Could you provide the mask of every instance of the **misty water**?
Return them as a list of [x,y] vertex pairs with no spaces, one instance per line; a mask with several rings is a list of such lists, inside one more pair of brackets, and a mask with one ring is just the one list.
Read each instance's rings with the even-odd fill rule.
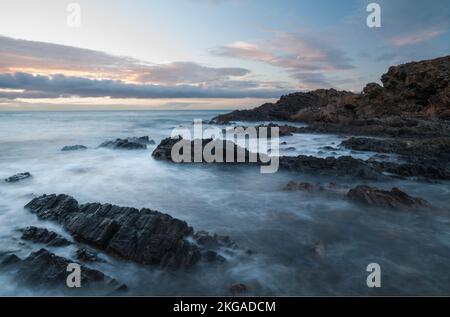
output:
[[[44,246],[21,240],[20,228],[32,225],[49,228],[71,239],[69,234],[55,223],[41,221],[22,207],[37,195],[56,193],[70,194],[81,203],[98,202],[158,210],[188,222],[195,229],[230,236],[240,246],[234,254],[223,254],[228,260],[223,264],[201,264],[188,271],[169,272],[117,259],[100,252],[100,256],[108,261],[89,265],[129,285],[129,295],[228,295],[231,283],[244,283],[250,288],[249,295],[450,295],[450,186],[448,182],[432,183],[396,179],[380,182],[332,178],[282,171],[272,174],[261,174],[257,166],[205,165],[182,165],[152,159],[151,154],[156,144],[143,151],[128,151],[97,148],[103,141],[124,137],[149,135],[157,144],[179,126],[192,127],[193,119],[209,120],[219,113],[214,111],[106,111],[99,112],[0,112],[0,179],[22,172],[30,172],[34,177],[17,183],[0,182],[0,255],[14,253],[23,258]],[[420,211],[396,211],[365,207],[349,202],[342,195],[317,195],[305,192],[285,192],[282,188],[291,180],[326,183],[333,182],[345,187],[366,184],[388,189],[397,186],[411,195],[427,199],[437,209]],[[319,134],[299,134],[282,138],[281,155],[308,154],[322,157],[348,155],[366,159],[375,153],[351,152],[343,149],[323,150],[324,146],[338,147],[347,136]],[[10,272],[0,270],[0,295],[60,295],[62,291],[19,286]],[[382,288],[368,289],[366,266],[373,262],[380,263],[382,270]],[[72,259],[76,246],[48,249],[57,254]],[[85,151],[61,152],[63,145],[83,144],[89,148]],[[88,296],[96,291],[85,291]]]

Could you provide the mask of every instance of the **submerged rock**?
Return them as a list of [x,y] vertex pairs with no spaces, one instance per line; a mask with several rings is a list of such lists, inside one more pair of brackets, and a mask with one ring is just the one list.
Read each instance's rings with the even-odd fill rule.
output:
[[81,205],[72,197],[65,195],[53,195],[42,195],[30,201],[25,207],[42,219],[55,221],[59,223],[76,239],[115,256],[142,264],[159,266],[165,268],[189,268],[202,259],[202,252],[209,249],[198,244],[190,242],[188,238],[195,238],[193,229],[185,222],[154,210],[144,208],[140,210],[134,208],[117,206],[108,204],[90,203]]
[[72,145],[70,146],[65,146],[60,150],[63,151],[73,151],[86,150],[87,148],[86,146],[82,145]]
[[148,136],[145,136],[141,137],[133,137],[124,139],[120,139],[120,138],[113,141],[107,141],[101,144],[99,147],[102,147],[114,149],[137,150],[143,149],[147,149],[147,145],[154,144],[156,143],[152,140],[150,140]]
[[29,172],[24,172],[26,173],[19,173],[9,177],[5,179],[5,182],[11,183],[16,182],[29,178],[33,177],[32,176]]
[[[65,288],[69,290],[77,291],[77,288],[69,289],[66,284],[67,277],[70,273],[67,270],[69,264],[74,262],[54,254],[45,249],[41,249],[32,253],[26,258],[22,260],[17,258],[14,264],[15,268],[18,268],[16,275],[16,281],[20,284],[37,287],[54,287]],[[81,272],[81,283],[82,289],[88,287],[95,287],[95,290],[102,290],[108,292],[112,292],[123,291],[127,289],[126,285],[120,283],[116,280],[99,271],[84,266],[80,266]]]
[[348,192],[347,196],[350,200],[367,205],[385,207],[393,209],[414,208],[429,208],[430,204],[423,199],[410,196],[404,192],[397,188],[394,188],[390,191],[382,190],[377,188],[366,186],[357,186]]
[[300,182],[290,181],[283,190],[288,191],[323,191],[326,189],[318,183],[314,184],[306,182]]
[[71,242],[62,236],[54,232],[48,230],[44,228],[39,228],[31,226],[21,230],[22,234],[21,239],[31,241],[35,243],[42,243],[53,247],[66,246],[71,244]]

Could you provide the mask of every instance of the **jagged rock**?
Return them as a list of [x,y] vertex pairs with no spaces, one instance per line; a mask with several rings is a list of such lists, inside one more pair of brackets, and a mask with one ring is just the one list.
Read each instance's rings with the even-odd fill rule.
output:
[[73,151],[86,150],[87,148],[86,146],[82,145],[73,145],[71,146],[65,146],[60,150],[63,151]]
[[66,246],[71,244],[71,242],[62,236],[54,232],[48,230],[44,228],[39,228],[31,226],[21,230],[22,234],[21,239],[31,241],[35,243],[42,243],[54,247]]
[[141,264],[159,266],[165,268],[187,268],[192,266],[201,259],[201,252],[209,249],[188,241],[188,238],[194,235],[193,229],[185,222],[162,213],[148,209],[138,209],[107,204],[91,203],[81,205],[72,197],[65,195],[53,195],[42,195],[30,201],[25,207],[42,219],[55,221],[61,224],[75,239],[115,256],[134,261]]
[[426,207],[429,208],[430,204],[426,201],[420,198],[412,197],[397,188],[394,188],[390,191],[382,190],[377,188],[366,186],[358,186],[348,191],[347,197],[351,200],[360,203],[373,206],[378,206],[390,208],[394,209],[411,208],[422,208]]
[[276,120],[297,121],[309,123],[309,127],[301,129],[305,132],[311,131],[320,132],[334,132],[404,137],[450,137],[450,125],[448,121],[450,117],[450,89],[449,85],[450,71],[450,56],[418,62],[413,62],[389,68],[388,72],[380,78],[384,86],[374,83],[369,83],[360,95],[344,91],[337,91],[333,89],[321,89],[309,92],[300,92],[283,96],[274,104],[268,103],[251,110],[240,110],[218,116],[212,120],[218,123],[225,123],[231,121],[269,121]]
[[[69,264],[73,262],[65,258],[56,255],[45,249],[41,249],[32,253],[26,258],[15,263],[15,267],[18,268],[16,281],[21,284],[39,287],[59,287],[67,289],[66,282],[69,273],[67,270]],[[126,285],[120,283],[114,279],[97,270],[91,269],[87,267],[81,266],[81,284],[82,288],[93,287],[97,290],[101,290],[111,292],[123,291],[127,289]],[[75,291],[78,289],[69,289]]]
[[5,182],[11,183],[16,182],[29,178],[33,177],[32,176],[29,172],[24,172],[26,173],[19,173],[9,177],[5,179]]
[[114,149],[137,150],[143,149],[147,149],[147,145],[156,143],[152,140],[150,140],[148,136],[144,136],[142,137],[134,137],[123,139],[117,139],[113,141],[107,141],[101,144],[99,147],[104,147]]
[[84,248],[82,248],[76,250],[75,255],[77,259],[83,262],[89,263],[92,262],[104,262],[104,260],[100,259],[97,255],[97,254],[88,249]]

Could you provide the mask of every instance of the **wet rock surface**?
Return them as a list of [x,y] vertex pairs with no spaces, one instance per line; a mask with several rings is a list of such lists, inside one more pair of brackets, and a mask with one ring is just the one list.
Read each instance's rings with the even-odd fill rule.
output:
[[144,136],[142,137],[133,137],[124,139],[120,139],[120,138],[113,141],[107,141],[101,144],[99,147],[101,147],[113,149],[136,150],[140,150],[147,149],[147,145],[155,144],[154,140],[150,140],[148,136]]
[[79,261],[88,263],[97,262],[105,262],[104,260],[98,257],[96,253],[89,249],[85,248],[80,248],[75,251],[75,256]]
[[[16,270],[16,283],[33,287],[55,287],[76,292],[77,288],[69,289],[66,284],[67,278],[70,273],[67,270],[69,264],[73,263],[71,260],[58,256],[45,249],[41,249],[32,253],[23,260],[14,255],[9,257],[9,262],[1,264],[4,266],[13,265]],[[97,291],[103,291],[109,293],[124,291],[128,288],[125,285],[99,271],[84,266],[80,266],[81,272],[81,285],[83,288],[88,287],[93,287]],[[14,258],[14,262],[10,260]]]
[[65,146],[60,150],[63,151],[75,151],[86,150],[87,148],[86,146],[82,145],[72,145],[70,146]]
[[409,208],[418,209],[431,207],[429,203],[423,199],[414,197],[411,196],[397,188],[392,188],[392,190],[388,191],[372,187],[360,185],[350,190],[347,195],[349,199],[355,202],[366,205],[384,207],[394,209],[404,209]]
[[25,228],[21,230],[22,234],[21,239],[29,241],[36,243],[42,243],[48,246],[57,247],[70,245],[72,243],[62,236],[54,232],[48,230],[44,228],[40,228],[32,226]]
[[[142,264],[174,269],[191,267],[202,259],[202,251],[216,252],[198,243],[190,242],[188,238],[196,239],[194,230],[185,222],[154,210],[123,207],[107,204],[92,203],[80,205],[74,198],[66,195],[53,195],[42,195],[30,201],[25,207],[35,214],[41,219],[54,221],[61,224],[75,239],[115,256]],[[220,245],[220,239],[211,236],[212,241],[216,241]]]
[[19,181],[27,179],[32,177],[32,176],[29,172],[25,172],[23,173],[19,173],[9,177],[5,179],[5,182],[12,183],[19,182]]

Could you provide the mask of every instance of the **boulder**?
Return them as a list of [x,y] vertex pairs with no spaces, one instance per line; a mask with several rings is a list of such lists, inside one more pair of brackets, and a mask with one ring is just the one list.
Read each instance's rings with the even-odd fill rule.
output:
[[348,192],[347,197],[351,200],[363,204],[372,206],[376,206],[394,209],[399,209],[412,208],[416,209],[425,208],[429,208],[430,204],[426,201],[420,198],[413,197],[404,192],[397,188],[392,188],[392,190],[388,191],[372,187],[360,185],[352,189]]

